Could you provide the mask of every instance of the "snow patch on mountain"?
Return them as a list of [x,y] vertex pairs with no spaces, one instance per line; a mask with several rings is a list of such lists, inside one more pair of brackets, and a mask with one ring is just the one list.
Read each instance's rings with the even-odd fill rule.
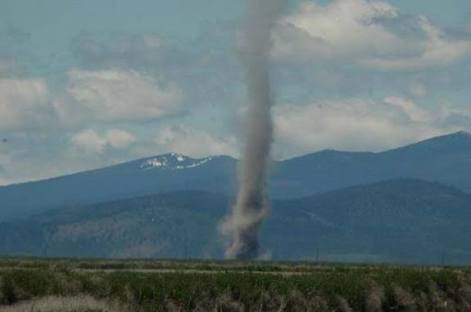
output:
[[156,169],[179,170],[199,167],[199,166],[203,165],[212,160],[212,157],[209,157],[201,159],[195,159],[185,156],[181,154],[173,153],[163,155],[148,159],[141,163],[140,168],[144,170]]

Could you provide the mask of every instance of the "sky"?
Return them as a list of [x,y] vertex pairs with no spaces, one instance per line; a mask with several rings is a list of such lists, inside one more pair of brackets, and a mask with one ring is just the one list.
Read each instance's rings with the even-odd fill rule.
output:
[[[224,154],[238,157],[244,128],[243,115],[247,107],[243,70],[238,50],[244,1],[224,0],[99,0],[1,0],[0,5],[0,185],[46,178],[114,164],[125,161],[170,152],[176,152],[195,157]],[[272,72],[276,104],[272,111],[275,124],[274,159],[284,159],[325,149],[360,151],[380,151],[434,136],[463,130],[471,132],[471,88],[467,87],[471,80],[471,2],[467,0],[291,0],[273,33]]]

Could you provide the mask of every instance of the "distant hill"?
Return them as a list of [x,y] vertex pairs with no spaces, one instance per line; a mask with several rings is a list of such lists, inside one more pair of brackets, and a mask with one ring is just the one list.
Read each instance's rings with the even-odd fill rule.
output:
[[[42,181],[0,187],[0,220],[4,220],[31,215],[55,208],[96,203],[147,195],[177,191],[197,191],[223,193],[231,196],[236,191],[237,160],[226,156],[218,156],[199,159],[194,159],[173,153],[134,161],[110,167]],[[397,149],[379,153],[363,153],[343,152],[328,150],[279,162],[274,162],[270,182],[271,196],[276,199],[298,198],[355,185],[400,178],[412,178],[449,184],[471,193],[471,135],[462,131],[454,134],[438,137]]]
[[[471,196],[455,188],[418,180],[400,179],[352,187],[300,199],[274,201],[271,215],[262,228],[262,243],[271,253],[274,259],[312,259],[335,261],[348,261],[469,264],[471,260]],[[218,224],[227,212],[232,200],[222,195],[207,192],[183,191],[142,197],[67,209],[60,209],[19,221],[0,224],[0,255],[13,255],[103,257],[218,258],[222,257],[223,244],[217,232]]]
[[[453,187],[446,186],[441,184],[409,179],[399,179],[351,187],[305,198],[275,203],[276,211],[266,226],[264,233],[269,233],[266,244],[278,258],[302,258],[313,255],[314,251],[321,260],[372,261],[388,261],[407,263],[438,263],[445,262],[454,264],[471,262],[471,196]],[[283,241],[283,249],[278,249],[278,241]]]
[[233,191],[237,160],[226,156],[210,157],[202,159],[194,159],[178,154],[173,153],[142,159],[109,167],[41,181],[0,187],[0,221],[12,218],[23,217],[51,209],[103,202],[120,199],[132,198],[145,195],[185,190],[215,191],[229,193]]

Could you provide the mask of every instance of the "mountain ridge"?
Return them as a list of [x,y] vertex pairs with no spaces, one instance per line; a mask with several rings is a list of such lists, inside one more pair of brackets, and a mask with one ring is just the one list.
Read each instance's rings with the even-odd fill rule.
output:
[[[271,252],[274,259],[281,260],[320,259],[326,261],[354,261],[420,263],[437,264],[444,258],[451,264],[462,264],[471,262],[471,254],[468,247],[471,242],[471,229],[468,224],[471,219],[471,195],[446,185],[413,179],[399,179],[351,187],[299,199],[273,200],[270,216],[262,226],[261,244]],[[174,193],[159,194],[50,211],[23,220],[0,223],[0,254],[56,257],[149,258],[222,258],[224,243],[218,232],[218,225],[230,209],[232,199],[226,195],[199,191],[179,191]]]
[[[191,190],[210,191],[232,195],[237,192],[237,173],[238,161],[228,156],[213,156],[197,159],[175,153],[157,155],[107,167],[46,180],[0,187],[0,202],[2,206],[0,213],[0,221],[21,217],[60,207],[87,204],[181,190]],[[433,138],[399,148],[382,152],[347,152],[327,150],[273,163],[269,183],[270,198],[279,199],[298,198],[360,184],[366,184],[385,180],[403,178],[412,178],[449,184],[466,191],[471,191],[471,134],[463,132]]]
[[[467,139],[471,145],[471,132],[463,130],[422,140],[417,142],[404,145],[399,147],[377,152],[365,151],[354,151],[331,149],[325,149],[314,152],[296,156],[281,160],[273,160],[273,163],[276,163],[289,161],[293,161],[316,155],[330,154],[369,155],[375,155],[399,151],[423,144],[427,144],[439,140],[453,138],[467,138]],[[202,161],[206,159],[223,158],[238,162],[240,160],[231,156],[225,155],[207,155],[209,156],[199,158],[190,156],[175,152],[169,152],[167,153],[144,157],[132,160],[123,161],[112,165],[79,171],[73,173],[50,177],[42,179],[28,181],[4,185],[0,185],[0,188],[47,181],[88,173],[92,173],[96,171],[100,171],[137,163],[143,163],[150,160],[168,156],[181,156],[194,161]]]

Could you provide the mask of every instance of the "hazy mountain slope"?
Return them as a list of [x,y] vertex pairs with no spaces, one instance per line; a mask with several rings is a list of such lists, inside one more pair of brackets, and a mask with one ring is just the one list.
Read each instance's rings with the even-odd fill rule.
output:
[[[319,254],[321,258],[331,259],[333,255],[355,259],[354,255],[358,254],[359,259],[395,259],[405,262],[439,262],[443,260],[451,262],[464,260],[471,261],[471,251],[469,247],[471,243],[471,196],[455,188],[433,183],[416,180],[407,180],[402,179],[352,187],[302,199],[277,202],[274,220],[268,223],[266,231],[270,233],[271,242],[266,243],[275,250],[277,240],[283,240],[286,247],[280,257],[304,257],[309,248]],[[296,226],[272,228],[278,218]]]
[[73,206],[134,197],[143,195],[183,190],[204,190],[209,191],[213,189],[229,194],[233,188],[233,184],[236,160],[224,156],[201,159],[194,159],[176,154],[167,154],[159,156],[143,159],[105,168],[47,180],[4,187],[0,187],[0,221],[13,217],[22,217],[41,212],[49,209],[67,206]]
[[[306,198],[274,202],[272,213],[262,230],[262,241],[276,259],[310,259],[356,261],[391,261],[433,263],[444,261],[451,263],[471,262],[471,196],[456,189],[438,184],[415,180],[394,180],[339,190]],[[22,254],[48,256],[118,257],[222,257],[222,242],[216,230],[232,201],[221,195],[202,192],[177,192],[166,194],[149,196],[51,212],[16,223],[4,223],[0,225],[0,253],[11,255]]]
[[[284,198],[304,196],[359,184],[369,183],[398,178],[413,178],[430,181],[434,181],[453,185],[465,191],[471,191],[471,134],[463,132],[451,134],[434,138],[389,151],[378,153],[324,151],[288,160],[275,168],[272,181],[275,186],[274,194]],[[280,195],[280,183],[284,183],[287,190],[286,196]]]
[[[48,180],[4,187],[0,187],[0,220],[6,220],[13,217],[22,217],[54,208],[95,203],[144,195],[175,191],[194,190],[233,194],[235,189],[237,172],[237,160],[226,156],[193,159],[177,154],[167,154],[101,169]],[[435,138],[401,148],[381,153],[360,153],[329,151],[324,151],[280,162],[274,162],[270,184],[271,196],[276,199],[287,199],[307,196],[354,185],[368,183],[397,178],[413,178],[450,184],[466,191],[471,191],[471,135],[461,132],[454,134]]]
[[185,255],[200,255],[205,248],[212,252],[216,230],[215,225],[228,205],[226,197],[217,194],[188,191],[143,197],[68,209],[56,210],[29,219],[0,225],[0,249],[2,254],[28,254],[50,256],[139,257],[161,256],[166,257],[185,257]]

